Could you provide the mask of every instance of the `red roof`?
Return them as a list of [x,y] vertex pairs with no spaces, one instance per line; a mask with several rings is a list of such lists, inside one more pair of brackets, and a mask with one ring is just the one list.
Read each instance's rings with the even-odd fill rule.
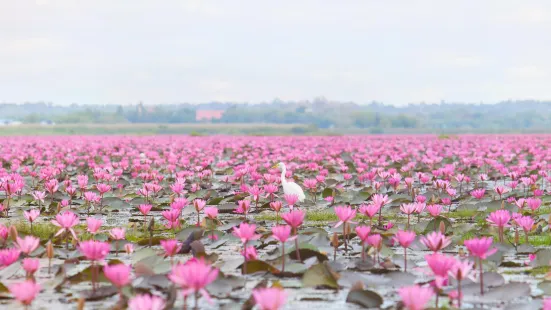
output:
[[200,110],[196,111],[196,121],[205,120],[220,119],[222,116],[224,112],[223,110]]

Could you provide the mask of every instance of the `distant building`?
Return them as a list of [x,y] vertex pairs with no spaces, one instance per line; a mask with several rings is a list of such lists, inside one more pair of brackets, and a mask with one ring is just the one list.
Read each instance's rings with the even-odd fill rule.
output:
[[55,122],[54,122],[50,120],[42,120],[40,123],[40,125],[46,126],[50,126],[55,125]]
[[23,122],[14,120],[6,119],[0,119],[0,126],[13,126],[23,124],[21,123]]
[[197,110],[195,120],[198,121],[208,121],[221,119],[224,113],[224,110]]

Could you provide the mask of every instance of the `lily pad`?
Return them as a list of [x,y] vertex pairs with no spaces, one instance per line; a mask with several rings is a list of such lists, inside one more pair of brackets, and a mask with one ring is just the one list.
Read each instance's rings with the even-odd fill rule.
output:
[[354,303],[367,308],[379,308],[383,303],[383,299],[380,295],[375,292],[369,290],[365,290],[351,290],[348,295],[346,301],[350,303]]
[[324,287],[334,289],[338,289],[338,283],[339,275],[332,270],[326,262],[317,264],[308,269],[304,275],[302,280],[305,287]]

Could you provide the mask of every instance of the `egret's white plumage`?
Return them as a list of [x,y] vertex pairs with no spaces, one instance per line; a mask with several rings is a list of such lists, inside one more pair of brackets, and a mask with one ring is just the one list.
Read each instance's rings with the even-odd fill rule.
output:
[[305,198],[305,195],[302,189],[299,185],[294,182],[288,182],[286,179],[286,167],[284,163],[281,162],[277,164],[277,168],[281,169],[281,186],[282,184],[284,194],[294,194],[298,196],[298,198],[299,202],[303,202]]

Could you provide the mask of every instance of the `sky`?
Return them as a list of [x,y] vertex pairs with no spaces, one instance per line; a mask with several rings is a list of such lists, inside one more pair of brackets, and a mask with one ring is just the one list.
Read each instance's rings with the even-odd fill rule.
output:
[[320,96],[333,100],[367,103],[374,100],[388,104],[399,105],[422,101],[429,102],[451,101],[492,103],[502,100],[530,99],[551,100],[551,0],[463,0],[459,1],[363,0],[286,0],[270,1],[248,0],[58,0],[0,0],[0,102],[49,101],[59,104],[128,104],[142,101],[147,104],[185,102],[234,101],[255,103],[279,98],[283,100],[305,100]]

